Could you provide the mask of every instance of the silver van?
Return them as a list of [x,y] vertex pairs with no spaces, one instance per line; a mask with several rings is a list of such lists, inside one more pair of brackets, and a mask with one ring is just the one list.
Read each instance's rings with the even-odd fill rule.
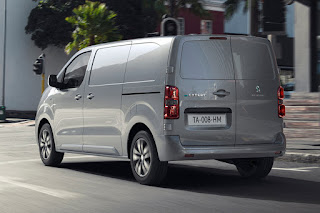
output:
[[285,113],[283,102],[283,90],[280,86],[278,70],[272,47],[267,39],[248,36],[207,36],[183,36],[147,38],[103,44],[86,48],[76,53],[58,74],[49,76],[49,87],[45,90],[38,107],[36,119],[36,129],[41,159],[45,165],[55,166],[61,163],[65,152],[129,158],[134,177],[140,184],[159,185],[166,175],[168,161],[208,159],[215,159],[234,164],[242,176],[252,178],[262,178],[268,175],[273,165],[274,158],[285,154],[286,140],[283,131],[283,117]]

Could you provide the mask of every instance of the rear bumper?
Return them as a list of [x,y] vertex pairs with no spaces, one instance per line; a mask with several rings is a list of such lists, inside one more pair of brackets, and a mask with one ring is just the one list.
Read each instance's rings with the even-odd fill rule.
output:
[[281,144],[265,144],[251,145],[229,146],[183,146],[180,142],[179,136],[159,136],[154,138],[157,144],[157,148],[160,161],[167,161],[190,160],[219,159],[251,158],[266,157],[279,157],[285,154],[286,147],[286,141],[285,136]]

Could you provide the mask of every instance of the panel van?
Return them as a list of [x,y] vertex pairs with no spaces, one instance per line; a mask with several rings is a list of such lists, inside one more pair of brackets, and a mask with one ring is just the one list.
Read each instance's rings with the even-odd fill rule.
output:
[[49,86],[43,94],[38,107],[36,119],[36,131],[41,159],[45,165],[54,166],[60,164],[65,152],[126,158],[130,159],[131,170],[136,180],[141,184],[159,185],[166,176],[168,161],[215,159],[234,164],[241,175],[250,178],[262,178],[268,175],[273,165],[274,158],[281,156],[285,153],[286,139],[283,133],[283,117],[285,113],[283,102],[284,91],[280,86],[278,70],[272,47],[267,39],[249,36],[239,36],[192,35],[188,36],[158,37],[115,42],[93,46],[81,50],[74,55],[58,74],[49,76]]

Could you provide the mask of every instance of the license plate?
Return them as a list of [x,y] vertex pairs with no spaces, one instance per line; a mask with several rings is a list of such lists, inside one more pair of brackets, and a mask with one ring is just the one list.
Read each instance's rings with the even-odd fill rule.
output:
[[188,114],[188,125],[201,126],[209,126],[222,127],[226,126],[226,114]]

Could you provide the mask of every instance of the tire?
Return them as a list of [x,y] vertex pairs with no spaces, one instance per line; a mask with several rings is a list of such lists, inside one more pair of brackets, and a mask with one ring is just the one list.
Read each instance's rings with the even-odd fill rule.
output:
[[266,158],[262,158],[248,159],[239,159],[235,160],[235,164],[240,175],[245,178],[260,179],[265,178],[270,172],[272,168],[274,160],[274,158],[270,157]]
[[38,141],[40,157],[45,166],[57,166],[62,162],[64,155],[64,153],[60,153],[55,151],[55,145],[52,131],[51,126],[47,123],[42,126],[38,136]]
[[157,185],[161,184],[165,177],[166,177],[167,171],[168,162],[160,162],[154,140],[151,134],[145,131],[139,131],[135,136],[132,141],[130,151],[130,159],[131,169],[133,174],[135,178],[140,184],[147,185]]

